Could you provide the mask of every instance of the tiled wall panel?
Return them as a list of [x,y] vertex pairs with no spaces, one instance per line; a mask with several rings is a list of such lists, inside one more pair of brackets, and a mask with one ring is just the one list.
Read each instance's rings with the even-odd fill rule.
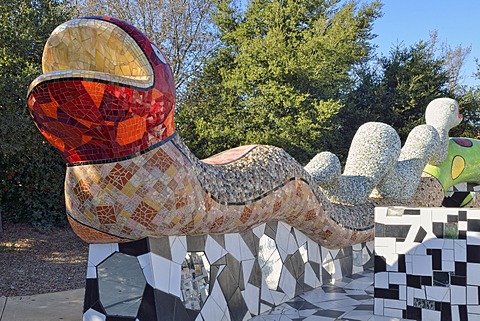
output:
[[84,321],[103,320],[114,321],[193,320],[200,321],[223,320],[247,320],[299,295],[332,280],[363,271],[373,265],[373,243],[364,243],[337,250],[323,248],[295,228],[282,222],[271,222],[241,233],[237,233],[196,236],[175,236],[156,238],[148,238],[128,243],[90,244],[84,312]]
[[374,278],[375,314],[391,317],[399,317],[417,320],[480,320],[479,300],[480,282],[480,209],[438,208],[427,208],[417,209],[393,208],[377,208],[375,212],[375,273]]

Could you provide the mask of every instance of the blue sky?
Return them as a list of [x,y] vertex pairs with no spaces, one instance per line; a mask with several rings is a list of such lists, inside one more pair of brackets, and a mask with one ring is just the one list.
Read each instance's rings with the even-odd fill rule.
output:
[[429,33],[436,30],[438,34],[438,39],[440,43],[446,42],[452,48],[459,46],[466,47],[471,46],[472,50],[464,67],[464,84],[471,85],[480,85],[480,81],[474,79],[471,74],[476,71],[475,57],[480,58],[480,0],[382,0],[383,6],[383,17],[378,18],[374,25],[373,33],[378,36],[372,42],[378,46],[377,52],[387,55],[392,47],[399,43],[409,46],[421,40],[430,40]]

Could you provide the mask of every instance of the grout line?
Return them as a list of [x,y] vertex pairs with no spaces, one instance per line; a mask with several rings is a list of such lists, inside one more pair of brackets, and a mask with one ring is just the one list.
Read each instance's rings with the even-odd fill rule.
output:
[[7,303],[8,297],[5,297],[5,302],[1,310],[0,317],[0,321],[2,320],[3,316]]

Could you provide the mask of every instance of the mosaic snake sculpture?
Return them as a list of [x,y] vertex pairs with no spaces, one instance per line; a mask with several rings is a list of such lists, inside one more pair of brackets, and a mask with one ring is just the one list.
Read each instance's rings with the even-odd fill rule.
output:
[[[366,138],[354,138],[345,173],[341,175],[330,165],[323,171],[314,166],[309,172],[282,149],[271,146],[257,145],[241,146],[203,160],[194,156],[174,130],[175,87],[172,72],[163,53],[144,35],[126,22],[108,17],[89,17],[69,21],[59,26],[52,34],[46,44],[42,62],[44,74],[33,81],[28,91],[28,105],[34,121],[47,140],[60,151],[67,164],[65,187],[67,217],[75,232],[88,243],[124,242],[152,236],[239,232],[272,220],[281,220],[295,227],[325,247],[338,248],[370,240],[373,236],[373,210],[376,203],[368,197],[373,188],[387,184],[381,180],[395,171],[402,153],[396,134],[389,126],[373,123],[365,127]],[[350,205],[348,195],[358,194],[359,184],[364,185],[363,200]],[[419,184],[424,187],[437,184],[433,177],[425,177]],[[440,135],[425,128],[434,147]],[[419,199],[429,206],[438,199],[429,200],[421,191]],[[379,197],[391,205],[397,204],[397,200],[382,196],[379,187]],[[338,194],[347,195],[346,202],[334,198]],[[368,166],[372,159],[378,163],[374,168]],[[370,147],[372,142],[377,144],[375,151]],[[381,150],[394,150],[385,155]],[[326,178],[322,174],[335,173]],[[416,174],[420,179],[422,168]]]

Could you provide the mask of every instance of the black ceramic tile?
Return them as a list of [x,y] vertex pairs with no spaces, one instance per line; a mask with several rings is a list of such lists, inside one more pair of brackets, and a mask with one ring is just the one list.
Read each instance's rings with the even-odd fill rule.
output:
[[427,234],[427,233],[424,228],[420,226],[418,231],[415,237],[414,242],[418,243],[422,243],[424,239]]
[[222,290],[222,292],[227,302],[238,289],[238,284],[237,280],[236,280],[227,265],[224,268],[219,274],[217,278],[217,282],[218,282]]
[[166,259],[171,260],[172,260],[171,250],[170,245],[169,238],[167,237],[162,237],[158,238],[149,238],[149,248],[151,252],[156,254]]
[[137,313],[137,318],[142,321],[145,320],[149,320],[156,321],[158,320],[156,306],[154,289],[149,285],[147,284],[144,290],[143,296],[142,297],[142,301],[140,305],[138,315]]
[[258,262],[259,261],[255,261],[253,265],[252,272],[251,270],[250,276],[248,280],[248,283],[253,285],[259,288],[261,288],[262,284],[262,271]]
[[243,298],[241,293],[239,289],[237,289],[233,294],[231,298],[227,302],[228,307],[230,312],[231,320],[234,321],[240,321],[244,320],[245,315],[248,313],[248,309]]
[[398,241],[405,240],[406,237],[411,227],[411,225],[386,225],[385,227],[385,231],[384,236],[387,237],[395,237]]
[[201,235],[199,236],[188,236],[186,237],[187,241],[187,251],[190,252],[200,252],[205,250],[205,236]]
[[148,244],[149,240],[147,238],[143,239],[140,239],[140,240],[123,243],[118,244],[120,252],[126,254],[134,256],[139,256],[148,253]]
[[467,245],[467,262],[472,263],[480,263],[480,245]]

